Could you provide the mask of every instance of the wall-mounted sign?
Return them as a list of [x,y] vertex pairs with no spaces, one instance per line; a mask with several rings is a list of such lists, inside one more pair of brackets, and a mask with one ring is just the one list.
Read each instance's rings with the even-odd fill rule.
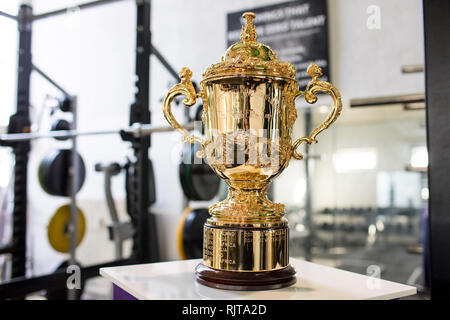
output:
[[324,74],[322,80],[329,81],[327,8],[326,0],[298,0],[267,6],[256,8],[249,8],[245,10],[228,14],[227,41],[229,46],[234,43],[240,41],[240,35],[241,27],[244,22],[242,14],[247,11],[255,12],[256,17],[253,21],[258,35],[258,42],[264,43],[270,46],[278,55],[279,61],[286,61],[292,63],[297,71],[297,79],[302,89],[312,79],[306,72],[308,65],[313,62],[322,67]]

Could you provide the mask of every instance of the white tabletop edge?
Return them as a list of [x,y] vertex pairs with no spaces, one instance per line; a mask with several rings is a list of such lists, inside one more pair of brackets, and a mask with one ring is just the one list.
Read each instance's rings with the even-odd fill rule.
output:
[[[123,270],[124,267],[129,267],[138,268],[149,264],[137,264],[133,265],[125,266],[102,268],[100,270],[100,275],[106,278],[123,290],[140,300],[148,299],[148,296],[136,290],[115,272],[117,270]],[[386,280],[380,279],[383,283],[389,283],[393,285],[401,287],[401,291],[382,293],[374,297],[366,297],[361,299],[373,300],[392,299],[396,299],[416,294],[417,290],[415,287]],[[339,272],[347,273],[363,277],[367,276],[335,268],[305,261],[291,258],[293,260],[301,261],[302,263],[309,264],[328,269],[340,270]],[[174,263],[178,263],[181,261],[170,261],[166,262],[152,263],[151,265],[156,267],[160,264]],[[184,260],[187,261],[199,263],[200,259],[193,260]],[[173,298],[176,300],[185,300],[189,298]],[[257,300],[271,300],[262,298]],[[336,300],[343,300],[341,297],[341,299],[337,298]]]
[[117,268],[115,267],[109,267],[107,268],[100,268],[100,275],[111,281],[113,284],[119,287],[123,290],[130,294],[134,297],[139,300],[146,300],[147,298],[139,293],[139,292],[128,286],[124,283],[115,278],[103,269],[108,269]]

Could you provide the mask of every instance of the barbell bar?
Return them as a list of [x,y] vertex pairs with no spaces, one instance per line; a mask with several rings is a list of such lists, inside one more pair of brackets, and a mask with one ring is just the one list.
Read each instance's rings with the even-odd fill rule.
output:
[[[5,142],[14,142],[50,138],[66,138],[82,136],[103,135],[118,134],[122,132],[127,134],[131,134],[136,138],[143,136],[150,135],[154,133],[169,132],[176,130],[170,126],[160,126],[149,124],[134,123],[134,124],[127,128],[120,130],[106,130],[90,131],[68,130],[53,131],[42,133],[18,133],[0,134],[0,143]],[[188,130],[194,129],[194,123],[191,122],[183,126]]]

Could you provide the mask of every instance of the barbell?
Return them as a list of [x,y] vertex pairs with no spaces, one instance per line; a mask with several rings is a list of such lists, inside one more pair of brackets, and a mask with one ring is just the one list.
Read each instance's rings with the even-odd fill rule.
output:
[[[38,132],[32,133],[14,133],[0,134],[0,143],[14,142],[25,141],[48,138],[71,138],[79,136],[101,135],[118,134],[129,134],[136,138],[143,136],[150,135],[154,133],[169,132],[176,130],[171,126],[160,126],[149,124],[134,123],[134,124],[124,129],[100,130],[87,131],[71,130],[65,130],[53,131],[42,133]],[[194,123],[193,122],[183,125],[187,130],[192,130],[194,127]]]

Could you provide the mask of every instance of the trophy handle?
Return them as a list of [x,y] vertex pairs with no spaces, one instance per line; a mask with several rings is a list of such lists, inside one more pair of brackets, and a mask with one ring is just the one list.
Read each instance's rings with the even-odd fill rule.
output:
[[329,127],[339,116],[342,110],[342,103],[340,93],[331,83],[318,80],[318,79],[322,74],[321,68],[315,64],[310,64],[307,70],[308,74],[313,78],[308,84],[305,91],[297,91],[295,96],[304,95],[306,101],[311,104],[315,103],[317,100],[316,92],[324,92],[330,95],[333,101],[333,105],[332,110],[327,119],[312,131],[310,135],[297,139],[292,147],[292,154],[295,159],[299,160],[303,159],[303,155],[297,152],[297,149],[299,145],[305,142],[309,144],[317,143],[316,136],[321,132]]
[[[202,144],[202,150],[204,150],[205,141],[199,137],[192,135],[181,125],[177,122],[173,115],[171,111],[171,104],[174,98],[179,95],[183,95],[187,97],[183,101],[183,105],[190,106],[194,105],[197,99],[200,95],[196,93],[193,85],[191,81],[192,71],[185,67],[180,71],[179,75],[181,82],[172,87],[169,91],[165,97],[163,101],[163,112],[165,117],[171,126],[178,131],[184,136],[184,142],[187,142],[191,144],[196,141]],[[203,151],[198,154],[198,156],[202,156]]]

